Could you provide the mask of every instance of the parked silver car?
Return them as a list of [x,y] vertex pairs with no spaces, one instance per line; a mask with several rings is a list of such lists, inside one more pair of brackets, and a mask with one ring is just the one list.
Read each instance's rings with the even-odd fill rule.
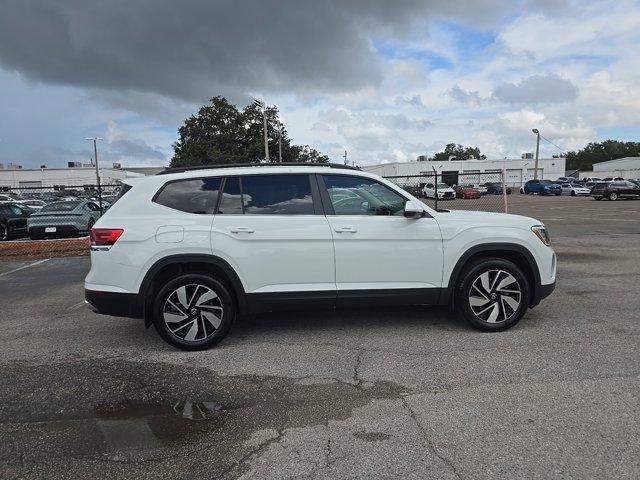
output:
[[50,203],[31,215],[28,219],[27,224],[30,239],[40,239],[49,236],[76,236],[82,234],[87,234],[97,220],[101,215],[99,206],[95,202],[91,201],[75,200]]

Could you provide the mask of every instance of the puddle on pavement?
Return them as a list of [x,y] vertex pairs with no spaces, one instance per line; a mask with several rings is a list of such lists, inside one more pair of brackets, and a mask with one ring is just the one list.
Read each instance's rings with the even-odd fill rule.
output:
[[102,434],[106,444],[111,450],[132,449],[151,449],[166,445],[178,443],[190,443],[196,441],[212,429],[222,427],[224,422],[223,405],[213,401],[178,401],[170,405],[164,405],[131,400],[125,400],[116,404],[100,404],[95,409],[96,423]]
[[[242,461],[257,447],[246,441],[257,431],[281,431],[291,428],[321,425],[351,417],[353,410],[376,399],[399,398],[404,391],[394,383],[378,382],[364,386],[338,381],[313,383],[278,377],[242,376],[218,376],[207,369],[185,365],[92,359],[52,365],[8,365],[0,371],[0,384],[7,387],[0,389],[0,441],[5,447],[6,456],[20,474],[23,464],[41,466],[44,471],[57,461],[67,465],[70,458],[81,462],[101,460],[95,463],[103,478],[118,463],[158,468],[175,456],[196,451],[208,456],[204,458],[195,455],[183,464],[188,472],[191,461],[213,478],[230,469],[242,469]],[[364,441],[383,441],[378,433],[362,433]],[[216,462],[208,462],[205,458],[215,458]]]

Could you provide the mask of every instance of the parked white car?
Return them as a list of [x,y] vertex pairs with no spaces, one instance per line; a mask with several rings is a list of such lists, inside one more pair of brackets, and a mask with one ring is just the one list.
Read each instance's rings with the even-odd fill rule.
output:
[[97,221],[91,232],[91,268],[85,280],[85,299],[97,313],[145,319],[167,342],[179,348],[191,350],[212,347],[228,333],[237,314],[295,308],[416,304],[449,305],[479,330],[500,331],[515,325],[534,306],[555,289],[556,259],[546,229],[539,220],[522,216],[483,212],[435,210],[391,182],[376,175],[341,165],[281,165],[169,170],[167,174],[126,180],[120,199]]
[[581,196],[586,196],[590,195],[591,189],[579,183],[561,183],[562,195],[578,196],[583,195]]
[[47,203],[41,200],[33,199],[30,199],[26,200],[22,200],[15,202],[26,206],[32,210],[39,210],[43,208]]
[[433,183],[426,183],[422,190],[423,194],[426,198],[431,198],[435,199],[437,190],[437,195],[439,200],[452,200],[456,198],[455,190],[450,187],[445,183],[439,182],[436,187]]

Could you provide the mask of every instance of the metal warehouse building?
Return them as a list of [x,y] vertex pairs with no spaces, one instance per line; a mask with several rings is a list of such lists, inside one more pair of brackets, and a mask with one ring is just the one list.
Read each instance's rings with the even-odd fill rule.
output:
[[[457,178],[460,173],[469,174],[473,173],[482,174],[497,173],[505,171],[507,186],[518,187],[527,181],[534,178],[534,171],[535,159],[504,159],[502,160],[469,160],[461,161],[457,160],[441,161],[418,161],[387,163],[362,167],[365,170],[386,177],[427,175],[432,173],[433,169],[442,176],[446,183],[458,183]],[[552,180],[565,175],[565,158],[545,158],[538,161],[538,178]],[[482,176],[478,175],[478,182],[482,181]],[[465,175],[465,181],[472,177]]]
[[[71,168],[49,168],[27,169],[0,169],[0,187],[37,187],[61,185],[72,186],[79,186],[96,183],[96,172],[95,167],[75,167]],[[126,178],[145,176],[142,173],[132,172],[120,169],[115,169],[101,168],[100,173],[101,183],[106,184],[112,184]]]

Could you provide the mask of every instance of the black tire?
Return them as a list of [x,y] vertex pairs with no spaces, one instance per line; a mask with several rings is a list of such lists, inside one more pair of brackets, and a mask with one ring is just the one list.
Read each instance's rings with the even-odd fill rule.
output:
[[4,241],[9,240],[10,236],[10,234],[9,229],[7,224],[3,222],[0,222],[0,241]]
[[615,192],[611,192],[610,194],[609,192],[608,198],[609,200],[614,201],[618,199],[619,198],[617,193]]
[[576,196],[575,190],[574,192],[573,189],[570,193],[570,196]]
[[[210,348],[218,343],[227,335],[235,320],[236,314],[236,307],[230,293],[223,284],[207,275],[199,274],[186,274],[168,281],[158,292],[154,300],[153,315],[154,326],[162,338],[168,343],[182,350],[202,350]],[[174,315],[169,311],[164,312],[168,305],[168,299],[174,296],[181,287],[185,287],[188,298],[196,285],[212,291],[217,295],[215,305],[197,307],[196,302],[201,296],[196,299],[196,293],[192,293],[191,303],[183,310],[187,311],[185,319],[176,322],[184,327],[191,325],[188,329],[179,327],[172,332],[165,320],[165,314]],[[221,316],[214,319],[220,323],[216,328],[212,323],[207,321],[201,310],[194,312],[199,308],[221,308]],[[188,340],[181,336],[188,336],[194,325],[197,332],[194,340]],[[214,329],[213,333],[207,331],[207,327]],[[204,334],[202,338],[197,338],[200,333]],[[213,312],[213,310],[205,310],[205,312]],[[184,304],[178,306],[184,309]]]
[[[462,272],[456,285],[455,298],[456,311],[475,328],[482,331],[501,331],[510,328],[519,322],[528,309],[530,298],[530,284],[520,268],[510,261],[496,258],[482,258],[472,263]],[[483,293],[475,288],[474,284],[479,285],[483,291],[481,277],[488,272],[488,284],[493,288]],[[475,305],[475,312],[471,305],[472,297],[476,300],[486,300],[485,304]],[[496,289],[510,277],[515,281],[504,285],[501,290]],[[496,318],[491,321],[492,315],[496,308],[498,313]],[[505,293],[512,290],[521,292],[519,294]],[[514,301],[505,300],[504,297],[511,297]],[[512,306],[517,302],[517,308]],[[507,285],[511,289],[506,289]]]

